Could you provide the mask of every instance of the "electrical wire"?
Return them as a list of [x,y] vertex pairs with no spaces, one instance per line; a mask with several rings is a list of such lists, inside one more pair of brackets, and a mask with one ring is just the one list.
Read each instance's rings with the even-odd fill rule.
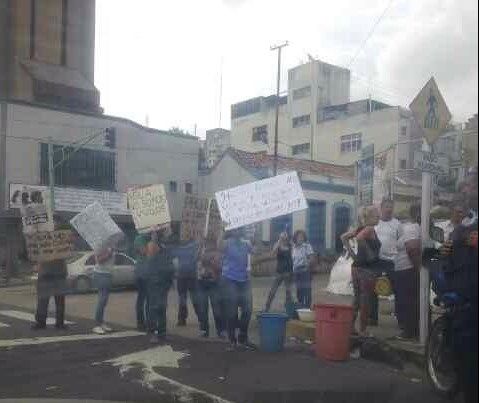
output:
[[362,43],[358,50],[351,60],[347,68],[351,68],[366,45],[371,38],[374,34],[377,28],[391,7],[394,1],[395,0],[390,0],[384,11],[380,16],[365,39]]

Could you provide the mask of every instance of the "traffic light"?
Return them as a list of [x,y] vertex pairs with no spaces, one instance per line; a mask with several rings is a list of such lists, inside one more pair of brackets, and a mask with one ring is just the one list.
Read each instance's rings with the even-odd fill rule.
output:
[[116,145],[116,128],[114,127],[110,127],[105,129],[105,147],[112,149],[115,149]]

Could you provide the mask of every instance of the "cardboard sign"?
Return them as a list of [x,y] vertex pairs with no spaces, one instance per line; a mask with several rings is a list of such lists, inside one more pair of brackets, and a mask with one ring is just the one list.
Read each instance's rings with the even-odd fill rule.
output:
[[152,228],[158,227],[171,222],[168,202],[165,190],[163,185],[156,185],[152,186],[135,188],[128,191],[128,203],[136,228],[139,233],[145,233],[150,232]]
[[64,230],[60,231],[56,231],[43,233],[37,233],[29,235],[25,235],[27,250],[30,261],[37,263],[51,262],[57,260],[67,259],[71,256],[72,246],[71,240],[72,236],[72,232],[69,230]]
[[123,238],[123,234],[121,230],[111,218],[101,204],[97,202],[87,207],[83,212],[82,212],[73,218],[70,222],[71,224],[85,241],[89,244],[93,251],[98,251],[107,247],[112,247]]
[[33,234],[39,232],[50,232],[54,231],[54,226],[53,215],[49,205],[49,199],[46,192],[38,189],[25,186],[17,189],[11,196],[10,203],[20,210],[22,215],[23,230],[24,234]]
[[180,236],[182,241],[203,238],[206,232],[206,240],[216,241],[221,229],[222,223],[221,216],[217,204],[215,200],[188,195],[186,198],[182,214],[181,229]]
[[243,227],[258,222],[304,210],[308,208],[306,200],[304,196],[299,178],[296,171],[281,175],[216,193],[216,198],[222,219],[225,224],[227,230]]

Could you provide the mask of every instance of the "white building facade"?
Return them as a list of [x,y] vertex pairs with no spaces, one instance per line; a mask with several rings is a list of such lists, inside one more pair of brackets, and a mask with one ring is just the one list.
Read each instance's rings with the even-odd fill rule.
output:
[[[318,61],[311,62],[291,69],[288,76],[288,95],[280,98],[279,135],[278,148],[280,155],[346,165],[354,164],[360,157],[361,150],[365,145],[374,144],[377,153],[395,147],[395,161],[391,171],[395,173],[406,172],[412,168],[413,150],[420,146],[420,136],[409,111],[400,107],[395,107],[370,99],[350,102],[350,74],[348,70]],[[274,153],[275,108],[276,96],[252,99],[232,106],[231,139],[233,148],[250,152],[261,152]]]
[[[0,149],[3,169],[0,179],[2,194],[0,205],[0,224],[3,232],[16,233],[21,240],[21,223],[18,210],[12,207],[12,191],[20,186],[48,186],[48,142],[53,143],[55,154],[54,163],[60,162],[72,150],[71,144],[82,142],[90,136],[96,137],[64,163],[55,169],[55,185],[62,198],[59,202],[63,210],[58,212],[68,218],[79,211],[82,205],[97,199],[112,209],[110,213],[126,232],[134,232],[133,224],[127,208],[125,194],[131,186],[154,184],[164,184],[167,192],[173,221],[180,222],[185,195],[198,192],[198,166],[199,144],[197,137],[177,135],[144,127],[129,120],[110,116],[72,112],[19,102],[3,103],[0,116],[3,149]],[[105,147],[105,130],[113,128],[115,134],[113,147]]]

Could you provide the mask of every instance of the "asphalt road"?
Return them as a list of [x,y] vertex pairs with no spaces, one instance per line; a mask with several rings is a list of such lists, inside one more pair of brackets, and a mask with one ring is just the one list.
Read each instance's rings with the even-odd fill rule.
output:
[[32,310],[0,303],[0,399],[44,398],[48,401],[55,399],[103,400],[127,402],[192,403],[353,403],[357,402],[380,403],[431,403],[439,401],[421,379],[413,379],[384,365],[362,360],[353,360],[343,364],[319,362],[305,346],[294,346],[279,354],[267,354],[259,352],[226,352],[226,344],[215,340],[204,341],[189,337],[171,336],[166,346],[150,345],[148,338],[125,326],[117,325],[114,333],[105,337],[96,337],[91,334],[92,322],[78,317],[68,317],[71,323],[69,331],[58,332],[51,328],[41,332],[31,331],[29,320]]

